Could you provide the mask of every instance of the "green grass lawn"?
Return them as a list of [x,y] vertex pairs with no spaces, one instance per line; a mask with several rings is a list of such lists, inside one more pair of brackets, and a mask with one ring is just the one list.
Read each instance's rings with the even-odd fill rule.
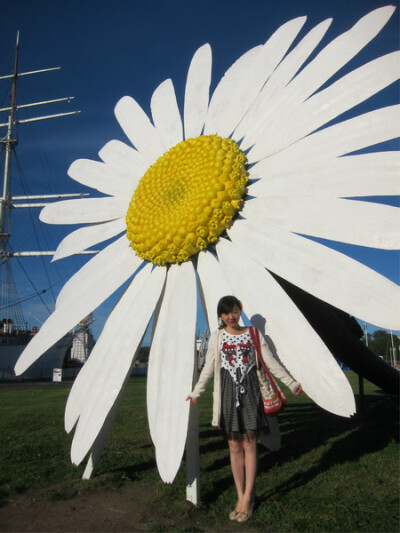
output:
[[[283,443],[282,450],[273,453],[260,448],[259,469],[255,490],[257,509],[250,523],[252,530],[282,532],[399,532],[398,399],[379,391],[370,382],[365,382],[364,408],[351,419],[340,418],[322,410],[304,395],[296,397],[288,393],[288,406],[279,416]],[[58,500],[70,498],[82,490],[104,490],[117,489],[128,484],[154,483],[154,499],[183,515],[192,512],[185,500],[185,472],[184,461],[173,485],[165,485],[160,481],[155,464],[154,451],[147,427],[145,378],[131,378],[95,476],[90,481],[82,482],[83,465],[77,468],[70,465],[69,454],[71,436],[66,435],[63,428],[63,414],[70,386],[61,383],[17,389],[0,388],[0,495],[4,500],[12,494],[34,489],[43,499]],[[227,447],[219,433],[210,426],[212,386],[199,402],[201,487],[200,526],[206,530],[215,527],[223,528],[228,514],[235,502],[235,492],[230,472]],[[355,391],[358,391],[357,376],[347,373]],[[243,526],[232,524],[232,530],[243,530]]]

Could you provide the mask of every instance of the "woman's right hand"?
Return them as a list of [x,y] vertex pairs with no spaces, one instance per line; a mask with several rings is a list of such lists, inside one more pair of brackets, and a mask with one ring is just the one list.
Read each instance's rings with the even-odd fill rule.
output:
[[196,404],[196,400],[195,398],[191,398],[190,395],[186,398],[186,401],[190,401],[191,404]]
[[303,391],[301,384],[300,384],[298,388],[295,392],[294,394],[297,395],[301,394]]

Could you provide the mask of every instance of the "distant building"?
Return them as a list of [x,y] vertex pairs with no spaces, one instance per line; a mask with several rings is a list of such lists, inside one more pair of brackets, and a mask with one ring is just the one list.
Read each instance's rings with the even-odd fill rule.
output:
[[91,314],[87,316],[87,317],[80,322],[75,330],[70,354],[69,359],[72,362],[77,363],[84,364],[89,356],[94,346],[95,342],[92,334],[89,328],[94,320]]

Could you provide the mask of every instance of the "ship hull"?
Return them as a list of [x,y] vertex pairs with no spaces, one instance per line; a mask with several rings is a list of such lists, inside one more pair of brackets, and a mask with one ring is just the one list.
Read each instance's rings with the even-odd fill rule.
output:
[[25,380],[46,380],[53,379],[53,370],[62,368],[66,356],[72,345],[72,336],[68,335],[59,340],[57,343],[50,348],[34,363],[22,374],[18,376],[15,375],[14,368],[17,361],[27,344],[0,344],[0,380],[4,381]]

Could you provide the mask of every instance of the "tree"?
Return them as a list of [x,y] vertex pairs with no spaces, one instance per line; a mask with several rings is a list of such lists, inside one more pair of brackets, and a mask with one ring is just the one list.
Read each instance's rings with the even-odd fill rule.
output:
[[[372,335],[368,334],[368,347],[375,353],[379,356],[383,357],[386,361],[391,361],[392,338],[391,334],[384,330],[376,330]],[[397,336],[393,335],[393,344],[395,348],[396,360],[398,360],[400,340]]]

